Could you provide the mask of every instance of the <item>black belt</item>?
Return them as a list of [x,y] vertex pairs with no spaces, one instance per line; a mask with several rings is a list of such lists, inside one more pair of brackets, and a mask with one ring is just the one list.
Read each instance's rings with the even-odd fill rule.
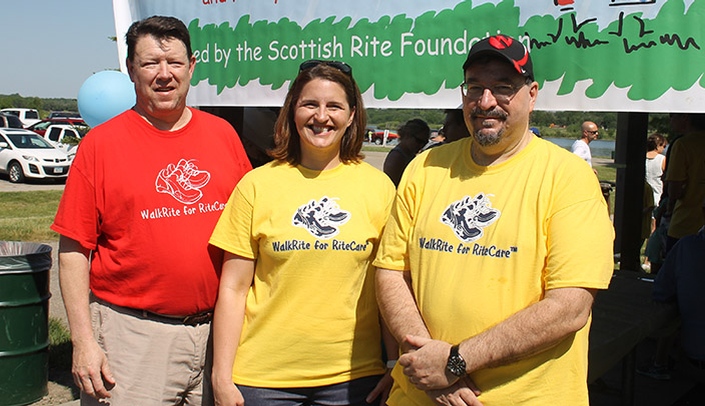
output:
[[705,361],[703,360],[691,359],[693,358],[686,357],[688,360],[694,367],[705,370]]
[[98,302],[111,308],[118,312],[140,318],[170,324],[174,324],[194,326],[211,322],[213,317],[213,311],[211,310],[206,311],[192,315],[180,316],[163,315],[151,312],[147,310],[136,309],[115,305],[94,297]]
[[178,316],[162,315],[145,310],[131,309],[139,313],[139,317],[160,322],[172,324],[181,324],[190,326],[194,326],[211,322],[213,315],[213,311],[208,311],[196,314],[184,316]]

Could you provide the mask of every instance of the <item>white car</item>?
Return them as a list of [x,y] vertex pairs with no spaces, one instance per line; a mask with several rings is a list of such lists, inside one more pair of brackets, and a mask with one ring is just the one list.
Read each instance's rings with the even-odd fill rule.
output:
[[36,109],[22,108],[5,108],[0,111],[3,112],[15,115],[20,119],[23,124],[25,128],[36,123],[40,121],[39,113]]
[[54,124],[47,127],[43,137],[46,141],[70,155],[75,155],[76,151],[77,145],[72,143],[65,143],[70,137],[76,140],[80,140],[82,136],[79,130],[72,125],[60,124]]
[[0,173],[8,174],[10,182],[16,183],[23,182],[28,178],[41,179],[65,179],[68,175],[70,164],[73,157],[52,145],[42,137],[31,131],[25,129],[5,128],[0,128]]

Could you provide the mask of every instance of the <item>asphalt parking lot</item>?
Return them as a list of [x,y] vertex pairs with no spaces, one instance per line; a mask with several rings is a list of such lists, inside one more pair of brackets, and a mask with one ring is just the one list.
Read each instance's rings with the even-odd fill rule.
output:
[[64,190],[64,181],[61,182],[52,180],[42,181],[34,181],[30,180],[29,183],[11,183],[6,175],[0,175],[0,192],[16,192],[23,191],[46,190]]

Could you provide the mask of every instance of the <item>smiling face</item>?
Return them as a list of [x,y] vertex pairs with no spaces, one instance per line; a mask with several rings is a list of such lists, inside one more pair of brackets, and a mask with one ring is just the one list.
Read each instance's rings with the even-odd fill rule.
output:
[[[479,148],[489,155],[503,154],[513,149],[530,134],[528,130],[529,116],[534,107],[538,90],[538,86],[536,82],[527,85],[524,77],[518,73],[509,63],[493,58],[483,61],[479,61],[469,66],[465,72],[465,82],[468,86],[468,93],[463,98],[463,107],[464,117],[469,130]],[[509,88],[513,89],[512,95],[508,95]],[[480,88],[481,94],[475,95]]]
[[303,88],[295,107],[294,120],[300,140],[301,154],[301,164],[307,167],[320,169],[314,162],[327,162],[324,167],[329,168],[336,166],[339,162],[340,147],[344,134],[354,119],[355,111],[349,105],[344,88],[338,83],[323,79],[317,78],[308,82]]
[[139,37],[135,47],[135,54],[133,60],[128,59],[127,64],[129,75],[134,84],[137,98],[136,111],[157,127],[171,127],[182,121],[187,113],[186,106],[186,98],[195,65],[195,57],[188,58],[185,44],[177,39],[169,38],[160,40],[150,35]]

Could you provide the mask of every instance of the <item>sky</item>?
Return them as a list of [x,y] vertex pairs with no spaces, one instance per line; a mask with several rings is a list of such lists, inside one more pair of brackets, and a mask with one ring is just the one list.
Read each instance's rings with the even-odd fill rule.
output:
[[57,98],[67,98],[76,99],[79,90],[84,81],[93,74],[104,70],[120,68],[116,43],[108,37],[115,37],[115,27],[111,0],[3,0],[1,10],[0,38],[2,38],[3,56],[0,65],[0,95],[19,94],[24,97]]

